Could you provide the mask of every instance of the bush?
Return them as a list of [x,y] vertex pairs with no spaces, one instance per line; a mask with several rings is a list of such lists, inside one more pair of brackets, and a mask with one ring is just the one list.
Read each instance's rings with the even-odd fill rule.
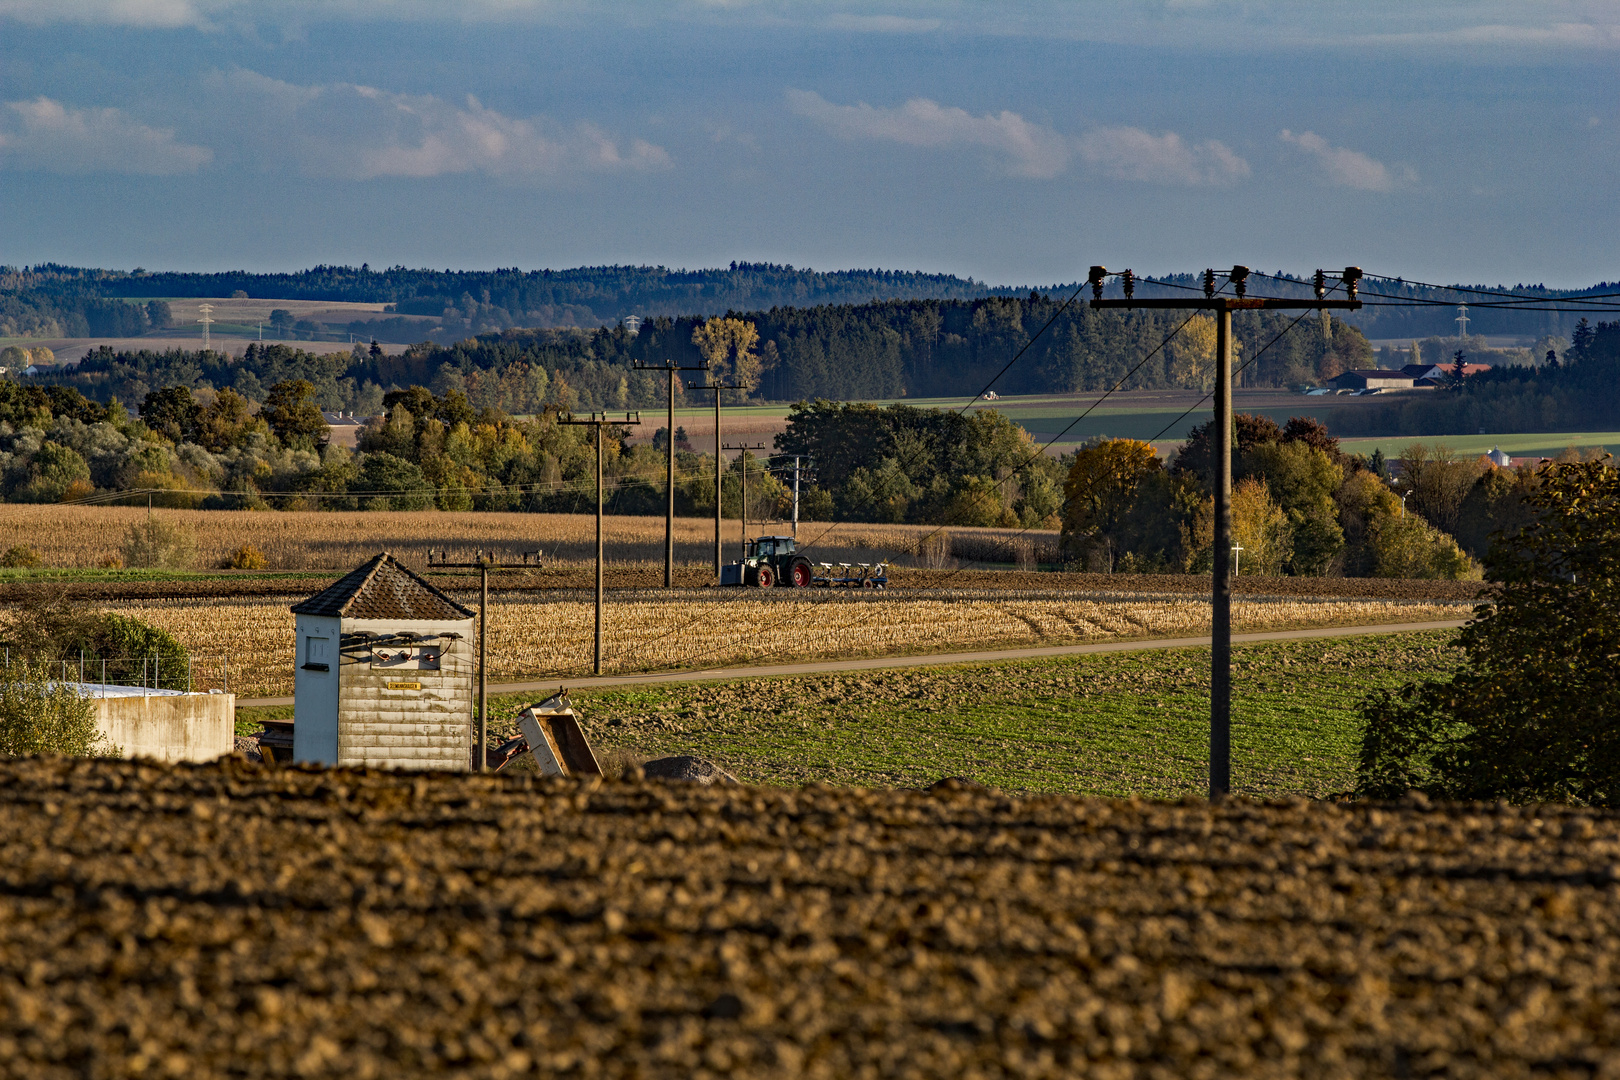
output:
[[1446,681],[1408,684],[1396,692],[1377,695],[1363,705],[1367,720],[1358,771],[1358,792],[1369,797],[1394,797],[1414,788],[1450,799],[1569,802],[1608,807],[1620,806],[1620,681],[1614,678],[1614,657],[1620,654],[1620,473],[1603,462],[1551,464],[1539,470],[1540,487],[1526,498],[1537,519],[1515,535],[1494,537],[1487,558],[1487,578],[1500,586],[1494,601],[1480,607],[1458,642],[1467,657],[1457,675]]
[[266,568],[268,564],[265,556],[255,545],[248,543],[241,546],[233,551],[225,560],[224,568],[239,570],[261,570]]
[[49,754],[88,756],[103,748],[104,740],[98,730],[94,702],[63,683],[52,679],[48,664],[16,661],[0,670],[0,753],[12,755]]
[[26,545],[15,545],[5,551],[0,557],[0,567],[11,568],[36,568],[42,566],[42,559],[36,549]]
[[193,565],[196,555],[195,542],[191,531],[183,526],[160,518],[153,518],[130,526],[126,533],[121,549],[124,565],[134,568],[152,568],[185,569]]

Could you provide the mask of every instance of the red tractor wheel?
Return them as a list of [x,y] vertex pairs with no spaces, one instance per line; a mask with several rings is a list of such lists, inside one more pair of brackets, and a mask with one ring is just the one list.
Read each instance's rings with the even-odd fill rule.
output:
[[775,577],[774,572],[769,565],[762,565],[758,568],[757,575],[757,582],[759,587],[768,589],[774,586],[775,582]]
[[790,583],[792,587],[799,588],[811,587],[813,574],[810,564],[806,561],[801,560],[793,563],[790,572]]

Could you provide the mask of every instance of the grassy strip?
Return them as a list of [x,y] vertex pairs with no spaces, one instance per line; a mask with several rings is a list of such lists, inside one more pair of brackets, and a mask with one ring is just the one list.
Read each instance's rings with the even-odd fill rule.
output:
[[[609,757],[691,754],[719,762],[746,782],[779,785],[814,783],[881,787],[920,786],[947,775],[965,776],[1010,792],[1170,798],[1205,792],[1207,781],[1208,649],[1183,649],[695,684],[665,684],[573,692],[599,754]],[[1361,728],[1357,704],[1368,692],[1452,669],[1451,630],[1240,645],[1234,649],[1234,788],[1240,795],[1325,797],[1351,787]],[[492,728],[506,733],[517,710],[537,696],[505,695],[491,699]],[[290,706],[238,710],[240,721],[291,716]]]

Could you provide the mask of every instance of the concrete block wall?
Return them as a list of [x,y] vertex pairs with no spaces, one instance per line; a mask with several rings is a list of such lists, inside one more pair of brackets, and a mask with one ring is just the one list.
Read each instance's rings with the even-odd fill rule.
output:
[[234,694],[172,694],[154,695],[122,694],[118,696],[94,697],[99,730],[108,748],[116,748],[121,756],[149,758],[165,762],[209,762],[234,751],[235,742]]

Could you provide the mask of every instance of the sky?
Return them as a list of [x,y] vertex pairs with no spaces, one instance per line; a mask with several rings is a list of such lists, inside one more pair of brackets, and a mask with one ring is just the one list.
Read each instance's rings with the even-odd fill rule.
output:
[[621,263],[695,268],[758,260],[826,270],[874,267],[956,273],[1007,286],[1082,279],[1091,263],[1151,275],[1235,264],[1300,273],[1350,264],[1419,281],[1576,286],[1620,278],[1620,2],[1194,0],[855,3],[729,0],[628,3],[532,0],[0,0],[0,262],[182,270],[293,270],[319,264],[550,268]]

